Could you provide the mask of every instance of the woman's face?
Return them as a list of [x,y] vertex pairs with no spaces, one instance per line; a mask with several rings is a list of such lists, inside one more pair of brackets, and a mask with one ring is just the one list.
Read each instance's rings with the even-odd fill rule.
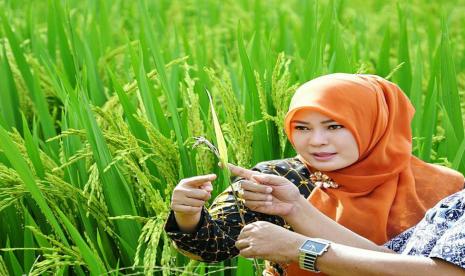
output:
[[351,132],[342,125],[335,121],[318,112],[303,109],[296,112],[291,122],[293,144],[297,152],[314,168],[321,171],[331,171],[341,169],[354,163],[358,160],[359,154],[358,146],[354,137]]

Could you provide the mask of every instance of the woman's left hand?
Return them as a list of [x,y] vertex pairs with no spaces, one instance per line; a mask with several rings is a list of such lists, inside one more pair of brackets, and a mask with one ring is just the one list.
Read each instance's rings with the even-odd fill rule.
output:
[[237,175],[246,179],[241,181],[242,195],[246,206],[251,210],[271,215],[275,215],[284,217],[290,214],[294,209],[296,204],[302,196],[299,191],[296,185],[295,185],[287,179],[281,176],[266,174],[250,170],[229,164],[228,167],[233,175]]
[[247,225],[243,228],[236,243],[236,247],[240,250],[240,255],[247,258],[258,258],[280,263],[286,263],[298,261],[299,247],[306,239],[306,237],[300,234],[288,230],[280,226],[264,221],[258,221]]

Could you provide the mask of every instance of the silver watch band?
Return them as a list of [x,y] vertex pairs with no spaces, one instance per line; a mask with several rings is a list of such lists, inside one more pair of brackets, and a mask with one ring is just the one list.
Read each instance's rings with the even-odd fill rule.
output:
[[320,272],[316,267],[316,262],[317,256],[315,255],[311,255],[307,253],[301,253],[299,256],[299,266],[303,269],[318,273],[319,272]]
[[303,243],[299,249],[299,267],[306,270],[317,273],[321,272],[316,267],[317,258],[325,253],[328,249],[331,243],[332,242],[322,239],[310,238]]

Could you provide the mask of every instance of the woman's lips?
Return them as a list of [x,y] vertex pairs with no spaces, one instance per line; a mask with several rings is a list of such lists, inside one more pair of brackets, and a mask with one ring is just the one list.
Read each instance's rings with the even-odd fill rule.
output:
[[335,153],[322,152],[318,152],[316,153],[312,153],[313,158],[319,161],[325,161],[329,160],[335,156],[337,154]]

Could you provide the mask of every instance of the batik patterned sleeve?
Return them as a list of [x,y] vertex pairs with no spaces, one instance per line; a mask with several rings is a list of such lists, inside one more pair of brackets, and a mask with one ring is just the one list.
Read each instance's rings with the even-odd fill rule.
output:
[[415,227],[413,227],[409,229],[400,234],[394,238],[388,241],[384,246],[394,251],[399,253],[404,251],[407,242],[408,242],[414,231]]
[[[246,224],[256,221],[267,221],[282,226],[288,227],[282,218],[252,211],[246,207],[241,203],[239,203],[239,209],[235,202],[232,190],[228,188],[217,197],[209,209],[203,209],[200,222],[197,230],[192,233],[184,233],[180,231],[175,220],[173,212],[170,215],[165,226],[165,230],[180,252],[191,258],[207,262],[216,262],[231,258],[238,255],[239,251],[235,248],[235,243],[240,232],[243,226],[239,212],[241,212]],[[289,173],[290,167],[283,165],[278,172],[274,166],[269,167],[271,161],[258,164],[253,170],[271,174],[283,175],[287,178],[294,177],[296,172]],[[239,179],[233,183],[236,191],[239,187]],[[299,189],[304,190],[311,190],[300,185]],[[297,179],[292,182],[296,183]]]
[[424,218],[415,226],[386,243],[385,246],[400,254],[423,256],[433,258],[438,258],[461,267],[465,269],[465,191],[461,191],[442,200],[434,207],[427,211]]
[[[437,241],[431,252],[428,257],[438,258],[448,262],[452,263],[465,269],[465,225],[464,206],[456,206],[457,208],[453,208],[447,211],[446,216],[449,216],[451,224],[450,226]],[[463,201],[461,205],[465,204]]]

